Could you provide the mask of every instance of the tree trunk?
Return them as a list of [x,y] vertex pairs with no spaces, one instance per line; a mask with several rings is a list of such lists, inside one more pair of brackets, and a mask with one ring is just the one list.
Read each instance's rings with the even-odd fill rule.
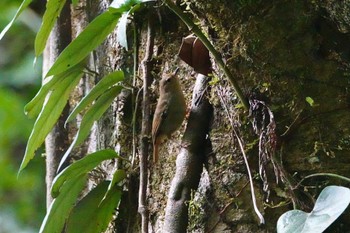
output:
[[[348,44],[350,40],[349,1],[322,1],[285,0],[270,1],[190,0],[178,5],[190,15],[212,42],[237,80],[251,106],[251,112],[244,109],[223,72],[213,59],[213,76],[210,85],[209,101],[213,108],[214,114],[208,138],[212,144],[212,152],[207,155],[204,166],[198,165],[202,171],[197,190],[187,193],[189,200],[185,204],[188,211],[188,221],[187,232],[275,232],[278,217],[294,206],[309,212],[314,200],[325,185],[330,184],[346,185],[337,180],[330,180],[326,178],[315,178],[306,180],[297,189],[293,189],[302,178],[313,173],[328,172],[350,177],[350,143],[349,90],[350,50]],[[140,232],[141,218],[137,213],[139,173],[135,167],[139,166],[142,140],[146,141],[151,152],[151,146],[146,135],[141,135],[142,117],[141,110],[142,94],[137,95],[144,82],[137,76],[142,72],[134,62],[144,59],[147,47],[147,16],[150,11],[156,11],[154,23],[155,37],[153,52],[149,106],[153,114],[158,94],[158,82],[164,73],[174,71],[176,67],[180,67],[179,75],[185,96],[189,105],[196,76],[191,67],[178,60],[177,55],[183,37],[191,34],[182,21],[163,4],[159,1],[159,6],[146,8],[135,13],[134,24],[129,24],[130,32],[136,30],[137,37],[136,44],[130,35],[129,52],[118,45],[116,29],[90,57],[90,69],[97,72],[98,76],[86,76],[81,83],[77,93],[84,93],[102,77],[109,72],[120,69],[124,71],[128,83],[135,86],[135,90],[126,90],[117,98],[103,118],[96,123],[84,151],[90,152],[105,148],[113,148],[122,156],[133,161],[135,166],[129,174],[118,216],[111,232]],[[181,141],[186,127],[186,123],[160,147],[158,165],[152,164],[149,156],[146,208],[149,215],[148,232],[166,232],[164,224],[166,206],[171,200],[170,186],[176,170],[176,157],[187,145]],[[81,1],[80,5],[72,9],[72,31],[74,37],[97,15],[107,8],[109,0]],[[240,140],[247,155],[253,177],[253,184],[258,208],[265,218],[265,224],[261,226],[254,210],[246,167],[239,144]],[[121,161],[103,164],[100,173],[96,173],[91,182],[97,182],[102,178],[108,178],[116,168],[125,168],[126,164]],[[349,232],[350,228],[346,221],[350,215],[348,209],[328,232]],[[77,94],[72,96],[71,104],[76,103],[81,96]],[[133,114],[137,105],[136,120],[133,122]],[[137,79],[133,79],[133,70],[136,70]]]
[[[69,146],[69,141],[68,130],[64,128],[64,123],[69,114],[69,104],[67,104],[60,117],[53,129],[47,137],[45,141],[46,157],[46,185],[47,193],[46,204],[48,209],[53,199],[50,192],[52,184],[53,179],[57,174],[57,170],[59,163],[65,152]],[[66,3],[62,10],[61,15],[56,24],[50,36],[46,47],[44,53],[43,76],[44,78],[48,70],[63,50],[71,41],[71,31],[70,8],[70,4]]]

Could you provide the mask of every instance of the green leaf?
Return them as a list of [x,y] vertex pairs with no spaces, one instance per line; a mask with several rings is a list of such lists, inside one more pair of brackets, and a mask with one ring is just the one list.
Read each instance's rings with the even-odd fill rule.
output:
[[[112,2],[111,7],[112,7],[110,11],[117,11],[122,14],[117,26],[117,40],[121,46],[128,50],[127,34],[127,30],[128,20],[129,15],[140,9],[143,5],[142,3],[145,2],[152,1],[154,0],[150,0],[144,1],[146,0],[130,1],[126,1],[120,0],[122,1],[114,1],[118,3],[113,4]],[[116,8],[112,5],[116,6],[120,5],[119,8],[115,9]],[[124,4],[121,3],[125,2],[124,3]]]
[[71,177],[71,179],[64,183],[63,187],[62,185],[61,195],[54,199],[44,219],[40,229],[40,233],[61,233],[64,227],[67,218],[77,200],[79,195],[86,184],[87,178],[87,174],[83,174],[75,177]]
[[24,111],[25,109],[25,113],[29,118],[33,118],[35,117],[39,114],[46,97],[49,92],[55,88],[56,88],[56,84],[63,80],[66,77],[75,73],[79,71],[80,73],[83,68],[83,65],[78,65],[73,67],[65,72],[58,75],[52,76],[51,77],[44,80],[44,83],[34,98],[25,106]]
[[73,6],[77,6],[78,2],[78,0],[72,0],[72,2]]
[[65,124],[66,124],[75,118],[77,114],[87,107],[88,106],[97,98],[107,90],[108,88],[124,79],[124,75],[123,71],[115,71],[106,76],[102,78],[92,90],[85,96],[73,110],[72,112],[67,119]]
[[46,45],[47,40],[49,36],[56,21],[60,14],[62,9],[66,2],[66,0],[48,0],[46,6],[46,10],[43,16],[42,24],[36,36],[35,41],[35,56],[38,57],[43,51]]
[[34,156],[37,149],[41,146],[45,139],[45,138],[51,130],[61,114],[66,104],[72,89],[77,85],[83,73],[78,69],[73,72],[68,72],[67,75],[56,83],[55,87],[52,91],[42,109],[35,123],[28,141],[24,157],[20,166],[19,173],[26,167],[29,162]]
[[350,202],[350,189],[344,187],[338,186],[329,186],[323,189],[316,201],[314,208],[309,214],[299,210],[295,210],[289,211],[283,214],[279,219],[277,223],[277,233],[321,233],[339,217],[342,212],[346,209]]
[[113,86],[99,97],[83,117],[78,131],[74,139],[74,140],[62,158],[60,163],[59,166],[59,170],[69,155],[72,149],[76,146],[80,145],[86,138],[89,134],[94,122],[99,119],[100,119],[103,114],[110,106],[112,102],[115,98],[120,92],[123,88],[122,86]]
[[114,192],[114,191],[113,187],[119,183],[120,182],[124,180],[127,176],[126,177],[126,172],[124,170],[120,169],[116,171],[115,172],[113,175],[112,181],[110,183],[108,187],[108,189],[103,198],[103,201],[109,194],[110,196],[110,192]]
[[115,172],[114,174],[111,182],[109,188],[110,189],[117,184],[122,181],[126,178],[126,174],[125,170],[120,169],[116,171]]
[[75,162],[66,168],[59,174],[55,177],[51,190],[52,197],[56,197],[60,194],[60,189],[63,188],[63,184],[68,180],[81,175],[86,174],[92,170],[99,164],[103,161],[106,160],[114,158],[118,158],[119,156],[115,151],[110,149],[105,149],[107,150],[101,150],[90,154],[85,156],[85,157]]
[[121,14],[130,10],[132,6],[133,6],[142,2],[141,0],[115,0],[110,4],[109,11],[112,13],[117,13]]
[[23,0],[23,1],[17,11],[14,17],[13,18],[5,28],[1,31],[0,36],[0,41],[9,29],[10,29],[14,22],[27,7],[32,1],[33,0]]
[[[32,118],[37,117],[41,110],[44,103],[46,97],[49,92],[58,82],[62,80],[62,75],[58,75],[54,76],[51,76],[50,79],[45,79],[48,81],[43,84],[38,92],[34,97],[29,103],[25,105],[24,110],[25,114],[30,118]],[[66,75],[66,72],[62,74]]]
[[108,10],[94,19],[78,36],[75,40],[74,40],[64,49],[48,72],[46,77],[64,72],[71,67],[77,64],[85,58],[94,49],[102,43],[107,36],[115,27],[121,14],[111,14]]
[[109,193],[106,198],[102,201],[110,182],[104,181],[95,188],[85,197],[76,205],[68,219],[67,224],[66,233],[75,233],[80,232],[89,233],[104,232],[107,228],[109,223],[113,217],[114,209],[117,208],[120,202],[122,192],[118,186],[113,186],[113,192]]
[[121,200],[122,195],[122,191],[120,187],[116,185],[112,187],[112,189],[107,194],[107,195],[100,204],[99,209],[100,210],[97,217],[95,218],[97,219],[96,223],[97,227],[97,231],[95,232],[103,232],[107,229],[108,225],[112,218],[116,208],[118,208],[119,205]]
[[308,104],[312,107],[315,105],[314,100],[310,97],[306,97],[305,99],[307,103],[310,103]]

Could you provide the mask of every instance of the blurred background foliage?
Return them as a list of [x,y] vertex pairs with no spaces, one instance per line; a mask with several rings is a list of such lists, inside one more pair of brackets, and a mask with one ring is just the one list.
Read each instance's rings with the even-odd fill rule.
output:
[[[17,172],[23,156],[26,143],[35,120],[26,118],[23,110],[24,106],[33,97],[40,87],[41,79],[41,59],[39,59],[33,67],[34,55],[34,41],[35,35],[40,26],[42,10],[45,5],[45,1],[33,1],[29,9],[23,12],[16,22],[0,42],[0,233],[7,233],[37,232],[45,213],[45,169],[44,159],[41,155],[43,151],[39,152],[35,159],[25,171],[17,178]],[[22,0],[0,0],[0,31],[9,23],[20,5]]]

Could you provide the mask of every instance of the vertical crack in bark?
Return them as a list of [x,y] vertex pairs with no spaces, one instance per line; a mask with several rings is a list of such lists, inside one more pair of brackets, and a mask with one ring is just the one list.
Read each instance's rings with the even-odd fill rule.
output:
[[[56,124],[45,140],[46,156],[46,184],[47,196],[46,203],[48,209],[53,199],[50,192],[53,180],[56,175],[57,168],[60,161],[64,153],[69,145],[68,133],[64,126],[65,119],[68,117],[69,111],[69,105],[67,104],[62,113]],[[71,17],[70,4],[68,1],[63,8],[57,22],[52,31],[44,52],[43,77],[45,76],[48,70],[63,50],[71,41]]]
[[188,224],[188,205],[187,203],[190,199],[192,191],[197,189],[202,171],[205,157],[208,152],[207,148],[210,146],[208,135],[213,112],[213,108],[208,99],[206,89],[207,89],[208,77],[199,74],[196,79],[196,83],[193,92],[192,104],[188,122],[182,141],[182,147],[176,162],[176,172],[171,184],[166,210],[163,231],[161,232],[172,233],[181,233],[186,232]]
[[139,206],[138,211],[141,216],[141,225],[142,233],[148,233],[148,224],[149,220],[147,204],[146,197],[147,199],[148,167],[148,160],[150,140],[151,126],[150,105],[149,92],[149,88],[151,81],[151,75],[152,65],[151,61],[153,52],[154,42],[154,31],[152,23],[152,17],[149,13],[148,20],[147,39],[145,59],[142,61],[143,71],[143,91],[142,114],[141,143],[140,164],[140,173],[139,196]]

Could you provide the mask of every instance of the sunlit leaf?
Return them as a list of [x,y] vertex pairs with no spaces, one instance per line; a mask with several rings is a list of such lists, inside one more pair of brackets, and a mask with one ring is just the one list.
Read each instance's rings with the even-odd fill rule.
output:
[[315,104],[314,100],[310,97],[306,97],[305,99],[308,104],[309,104],[312,108]]
[[52,76],[51,77],[44,80],[44,83],[34,98],[25,106],[24,111],[25,109],[25,114],[30,118],[36,117],[39,114],[43,104],[47,95],[52,89],[56,87],[56,84],[63,80],[66,77],[75,73],[75,72],[79,72],[83,69],[83,65],[78,65],[73,67],[65,72],[58,75]]
[[89,109],[83,117],[78,131],[73,141],[61,160],[61,161],[59,165],[59,169],[61,168],[73,148],[79,145],[86,139],[89,134],[94,122],[99,119],[100,119],[103,114],[110,106],[112,102],[122,89],[122,87],[120,86],[116,86],[112,87],[99,97],[95,102]]
[[117,184],[122,181],[126,178],[126,174],[125,170],[120,169],[116,171],[115,172],[113,175],[112,181],[111,182],[109,188],[110,189]]
[[104,150],[101,150],[87,155],[81,159],[75,162],[63,170],[60,174],[55,177],[51,190],[52,197],[56,197],[60,194],[60,189],[63,188],[63,184],[67,181],[66,180],[72,179],[72,177],[76,177],[89,172],[102,162],[102,161],[114,158],[118,158],[118,155],[114,150],[108,149]]
[[97,98],[107,90],[108,90],[108,88],[124,79],[124,75],[123,71],[115,71],[102,78],[92,90],[85,96],[73,110],[71,114],[69,116],[66,121],[66,124],[75,118],[79,112],[80,112],[88,106]]
[[74,233],[81,232],[88,233],[105,232],[106,229],[113,216],[114,210],[119,205],[121,197],[121,189],[117,186],[112,186],[113,192],[108,194],[104,200],[103,198],[104,196],[110,183],[111,182],[105,181],[100,184],[95,188],[74,207],[71,214],[68,219],[67,224],[66,233]]
[[13,18],[5,28],[1,31],[0,36],[0,41],[6,33],[11,27],[15,21],[20,15],[27,7],[32,1],[33,0],[23,0],[23,1],[17,11],[14,17]]
[[[42,86],[36,95],[24,108],[25,114],[30,118],[32,118],[37,117],[41,110],[46,97],[49,92],[58,82],[59,81],[63,78],[58,76],[63,76],[63,75],[57,75],[57,76],[53,76],[44,84]],[[65,76],[65,73],[63,73],[64,74]]]
[[87,174],[84,174],[74,177],[66,181],[62,187],[61,191],[61,195],[54,199],[43,221],[40,229],[40,233],[61,233],[64,227],[67,218],[68,218],[69,214],[77,200],[79,195],[86,184],[87,178]]
[[107,36],[115,27],[121,15],[119,14],[111,14],[108,10],[94,19],[78,36],[75,40],[74,40],[64,49],[48,72],[46,76],[56,75],[65,71],[71,67],[77,64],[90,54],[89,53],[103,42]]
[[67,76],[60,80],[58,82],[55,86],[55,88],[47,98],[41,111],[35,123],[28,141],[24,157],[22,163],[20,167],[19,172],[23,170],[34,156],[37,149],[41,146],[45,139],[45,138],[51,130],[61,114],[66,104],[70,94],[72,90],[78,83],[83,74],[80,69],[78,69],[73,72],[69,72]]
[[66,0],[48,0],[46,6],[46,10],[43,16],[42,24],[36,36],[35,41],[35,54],[37,58],[43,51],[46,45],[47,40],[57,19],[60,14],[62,9],[66,2]]
[[127,50],[128,50],[127,34],[127,30],[128,18],[130,11],[129,11],[125,13],[124,12],[118,23],[117,28],[117,39],[120,45],[123,47]]
[[153,0],[131,0],[133,1],[126,0],[128,1],[122,0],[113,1],[110,7],[110,11],[112,12],[116,11],[117,12],[122,13],[122,15],[118,23],[117,28],[117,40],[121,46],[128,50],[127,33],[128,18],[131,14],[140,9],[142,5],[141,3],[152,1],[155,1]]
[[109,10],[113,13],[119,13],[121,14],[125,12],[129,11],[132,6],[142,2],[141,0],[114,0],[110,5]]
[[126,174],[125,170],[120,169],[114,172],[112,180],[109,185],[106,194],[105,192],[105,197],[104,195],[103,200],[111,193],[109,192],[114,192],[114,191],[113,187],[118,184],[118,183],[122,181],[127,177]]
[[277,233],[321,233],[336,220],[345,209],[346,209],[350,202],[350,189],[344,187],[338,186],[329,186],[324,188],[317,199],[314,208],[310,213],[306,213],[300,210],[295,210],[289,211],[283,214],[279,219],[277,223]]

